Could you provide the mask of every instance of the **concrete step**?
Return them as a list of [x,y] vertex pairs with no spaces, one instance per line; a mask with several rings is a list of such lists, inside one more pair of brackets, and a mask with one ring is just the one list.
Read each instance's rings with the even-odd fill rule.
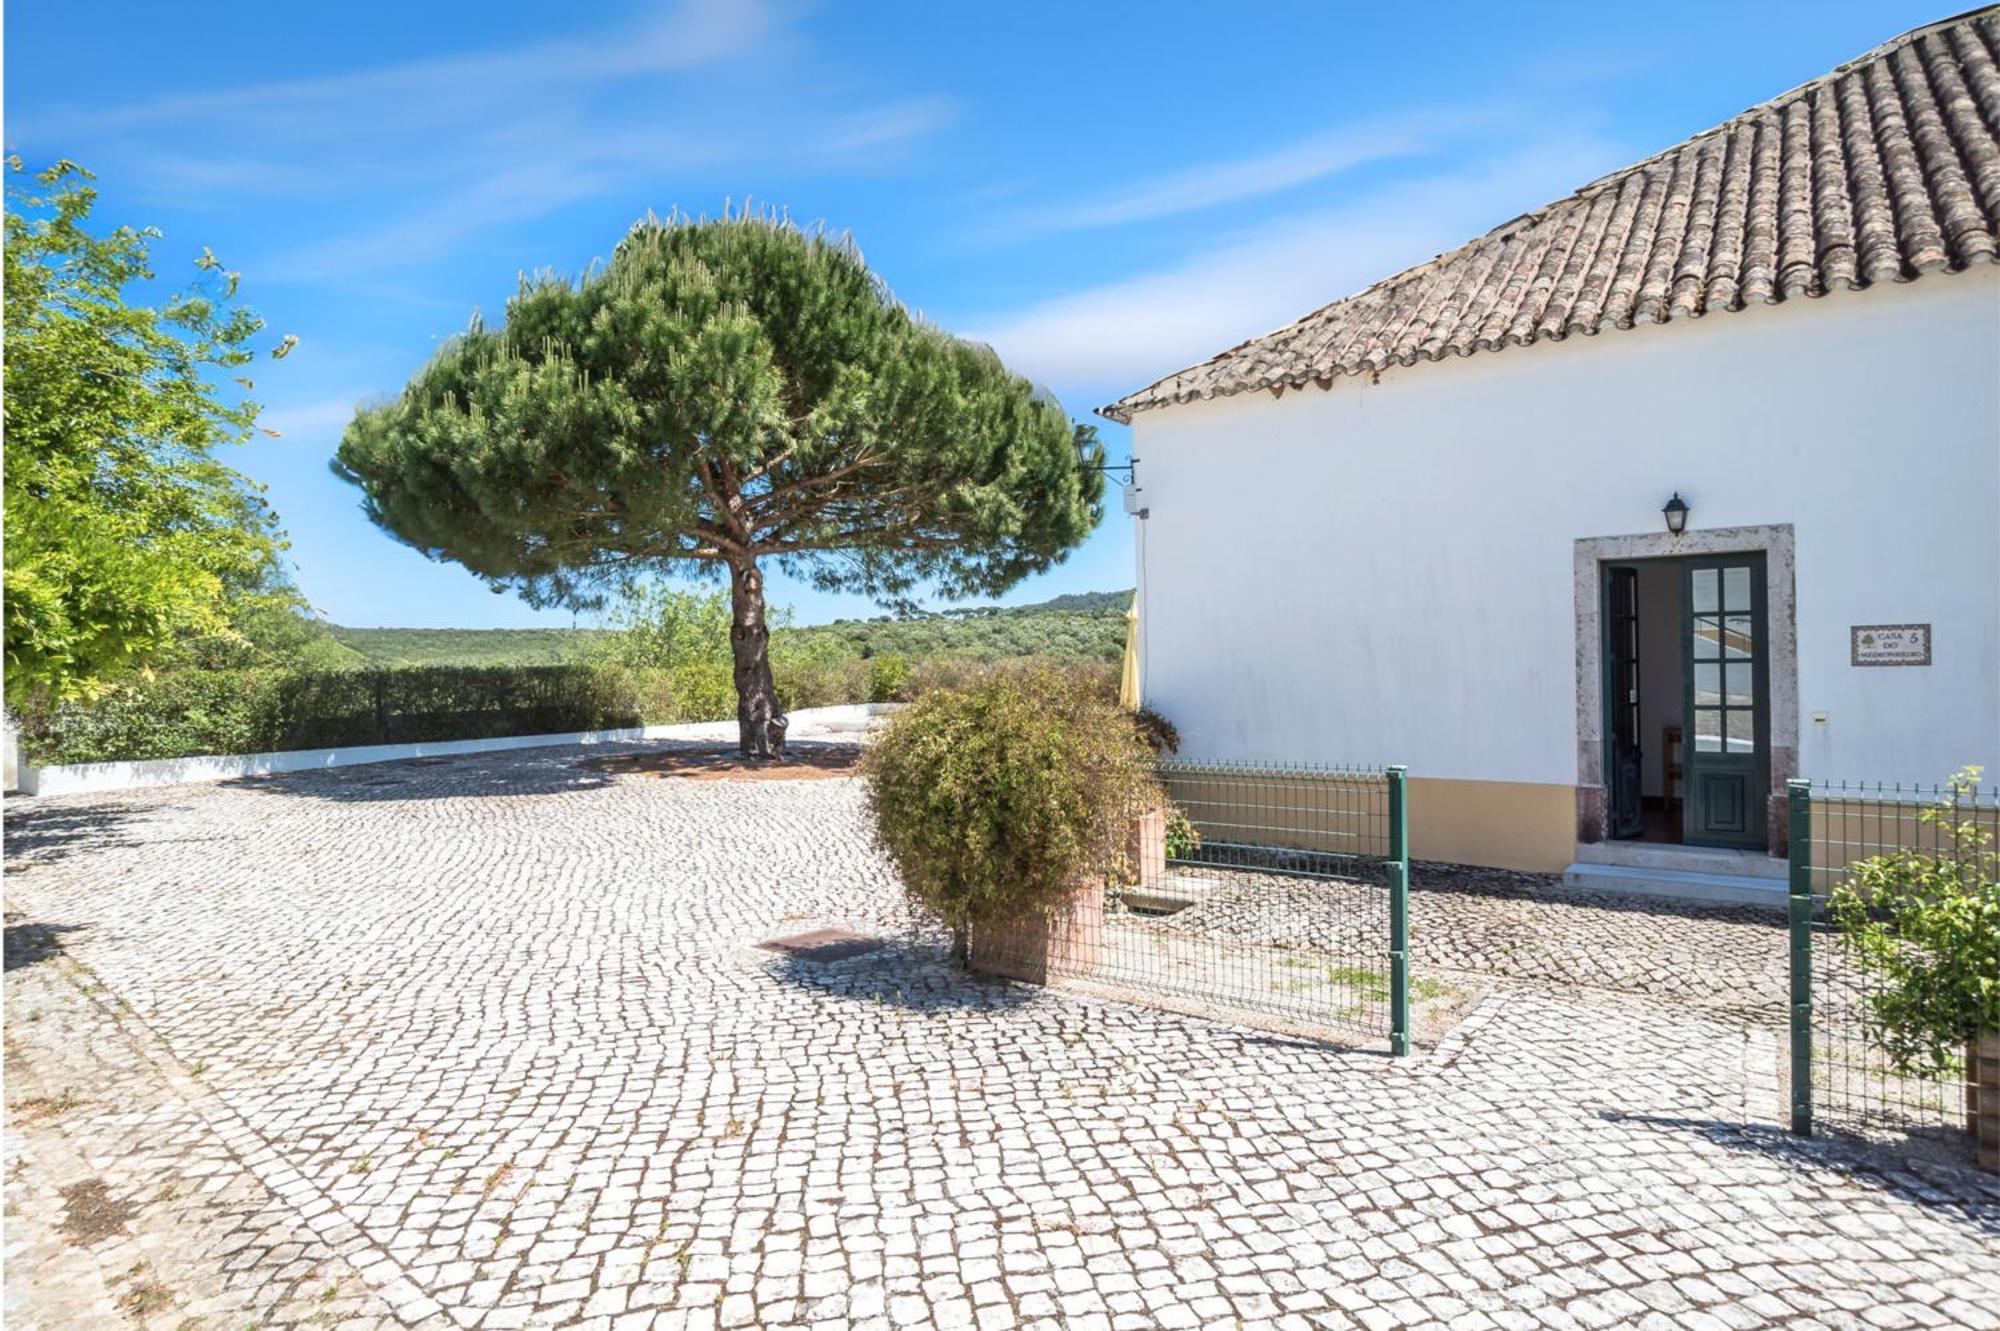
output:
[[1782,910],[1787,908],[1787,883],[1782,879],[1751,875],[1647,868],[1579,861],[1569,866],[1562,879],[1567,887],[1596,892],[1661,897],[1705,904],[1750,905]]
[[1584,864],[1775,879],[1782,881],[1788,879],[1788,865],[1785,860],[1760,851],[1629,841],[1607,841],[1577,845],[1575,859]]

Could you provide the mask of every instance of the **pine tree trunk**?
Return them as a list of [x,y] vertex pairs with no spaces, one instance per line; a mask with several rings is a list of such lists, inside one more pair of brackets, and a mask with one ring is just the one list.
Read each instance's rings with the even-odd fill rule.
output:
[[762,575],[754,561],[731,564],[732,648],[734,682],[738,700],[739,742],[743,757],[766,758],[783,754],[786,719],[778,703],[769,657],[769,632],[766,616]]

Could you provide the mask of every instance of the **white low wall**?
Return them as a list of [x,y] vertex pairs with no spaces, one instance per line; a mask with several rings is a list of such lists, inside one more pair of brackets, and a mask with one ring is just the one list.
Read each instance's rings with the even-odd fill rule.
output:
[[[697,742],[732,742],[736,736],[735,721],[623,728],[483,739],[359,746],[232,755],[203,755],[169,759],[48,766],[21,764],[19,794],[47,796],[221,780],[404,760],[529,748],[666,739]],[[859,704],[798,710],[789,714],[791,740],[808,740],[859,735],[876,719],[896,710],[900,704]]]

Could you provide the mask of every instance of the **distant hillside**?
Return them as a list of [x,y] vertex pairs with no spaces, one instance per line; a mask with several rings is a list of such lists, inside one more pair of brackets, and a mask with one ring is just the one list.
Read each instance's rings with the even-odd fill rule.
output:
[[598,629],[451,629],[353,628],[336,626],[331,630],[337,641],[359,653],[369,665],[529,665],[556,664],[576,659],[586,651],[590,641],[605,631]]
[[[918,616],[847,620],[797,630],[801,635],[830,639],[860,656],[899,655],[915,658],[942,655],[970,656],[985,659],[1029,655],[1085,660],[1116,660],[1124,645],[1124,612],[1133,594],[1128,591],[1066,594],[1033,605],[956,607]],[[513,665],[554,664],[582,657],[604,629],[434,629],[335,627],[334,638],[373,665]]]
[[969,656],[984,659],[1037,655],[1073,660],[1117,660],[1124,647],[1124,613],[1132,598],[1132,591],[1067,594],[1045,602],[1013,607],[983,606],[955,607],[920,616],[843,620],[801,631],[831,637],[861,656],[898,655],[914,658],[943,655]]

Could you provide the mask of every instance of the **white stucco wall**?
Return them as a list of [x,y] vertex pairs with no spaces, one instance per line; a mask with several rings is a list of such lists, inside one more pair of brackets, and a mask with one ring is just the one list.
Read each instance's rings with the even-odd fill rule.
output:
[[[1693,529],[1792,523],[1796,539],[1801,774],[1935,782],[1968,760],[2000,770],[2000,267],[1427,365],[1274,397],[1259,393],[1141,413],[1134,422],[1149,517],[1143,544],[1145,694],[1181,730],[1190,757],[1409,763],[1414,775],[1573,785],[1577,778],[1573,541],[1662,530],[1660,505],[1676,489],[1693,505]],[[1932,667],[1857,669],[1848,664],[1850,624],[1932,622]]]

